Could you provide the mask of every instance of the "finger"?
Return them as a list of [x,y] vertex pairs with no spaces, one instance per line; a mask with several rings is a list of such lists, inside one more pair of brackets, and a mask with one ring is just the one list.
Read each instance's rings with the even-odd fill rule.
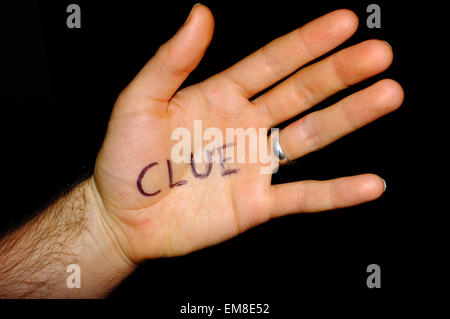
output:
[[376,40],[368,40],[340,51],[325,59],[301,70],[268,92],[253,101],[256,106],[264,109],[265,112],[268,116],[272,127],[300,113],[337,92],[385,70],[392,62],[393,55],[391,47],[384,41]]
[[317,212],[352,206],[376,199],[384,192],[384,180],[373,174],[364,174],[349,177],[345,177],[324,181],[303,181],[283,184],[273,185],[272,188],[273,201],[271,215],[272,218],[295,213],[304,213]]
[[400,85],[395,81],[388,79],[384,79],[365,89],[351,95],[329,107],[310,114],[289,125],[281,131],[279,139],[282,146],[283,150],[289,159],[294,159],[321,148],[352,132],[384,115],[397,109],[403,103],[403,91]]
[[357,30],[358,18],[352,11],[343,9],[334,11],[316,19],[302,27],[291,32],[273,41],[233,66],[217,75],[214,79],[219,80],[227,80],[237,85],[243,95],[248,98],[269,86],[293,72],[304,64],[318,57],[331,50],[346,40]]
[[185,23],[171,39],[159,48],[155,55],[143,68],[131,83],[129,87],[134,92],[142,94],[155,101],[165,102],[169,100],[187,77],[197,66],[204,54],[211,40],[214,26],[214,22],[212,14],[206,6],[200,5],[195,5],[191,11]]

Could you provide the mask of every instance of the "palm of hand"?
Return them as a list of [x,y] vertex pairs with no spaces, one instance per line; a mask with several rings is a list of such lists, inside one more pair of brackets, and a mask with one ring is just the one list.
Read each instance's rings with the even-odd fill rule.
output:
[[[249,228],[268,220],[272,203],[269,191],[271,175],[260,173],[260,163],[236,163],[229,166],[239,171],[222,177],[223,168],[217,163],[213,163],[208,178],[195,178],[189,164],[171,164],[173,177],[169,179],[167,159],[171,159],[171,132],[178,127],[190,128],[191,136],[195,135],[192,128],[194,120],[202,119],[203,128],[214,127],[221,129],[224,137],[226,128],[268,127],[263,114],[258,115],[254,107],[248,100],[244,99],[231,87],[226,90],[222,87],[208,88],[195,86],[181,91],[167,105],[164,114],[148,112],[149,106],[143,107],[143,112],[116,114],[111,118],[110,126],[119,128],[109,135],[114,142],[99,155],[108,157],[104,166],[102,160],[96,168],[96,179],[107,203],[115,209],[119,218],[124,222],[124,232],[133,234],[133,242],[158,243],[158,250],[149,248],[147,243],[143,249],[153,251],[165,256],[178,255],[218,243],[232,237]],[[136,180],[143,167],[154,162],[159,163],[142,183],[149,192],[162,191],[154,196],[142,196],[136,186]],[[141,105],[149,102],[141,97],[134,97],[117,102],[126,104]],[[200,164],[195,170],[204,174],[207,170],[206,164]],[[169,184],[183,181],[183,185],[175,186]],[[109,185],[122,185],[118,188],[109,188]],[[134,243],[133,247],[143,246]],[[108,203],[108,197],[114,200]]]

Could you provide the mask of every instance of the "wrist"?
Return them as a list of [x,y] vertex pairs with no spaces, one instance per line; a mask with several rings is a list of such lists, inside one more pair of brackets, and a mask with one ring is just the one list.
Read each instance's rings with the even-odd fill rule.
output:
[[90,247],[85,251],[84,256],[80,256],[88,270],[94,270],[87,274],[89,283],[93,285],[106,285],[99,281],[108,281],[109,287],[105,287],[105,291],[109,291],[113,287],[118,284],[136,268],[136,264],[131,261],[129,253],[130,249],[126,238],[121,231],[113,217],[107,213],[100,194],[98,191],[93,176],[78,186],[83,188],[86,195],[86,206],[87,216],[86,225],[90,235],[85,244]]
[[[104,297],[119,283],[134,270],[135,266],[127,257],[123,249],[123,244],[110,225],[97,197],[92,178],[83,182],[67,194],[59,199],[27,224],[4,237],[0,242],[0,295],[12,298],[77,298]],[[72,275],[67,274],[69,265],[76,265],[76,272]],[[75,289],[69,283],[69,279],[78,282]]]

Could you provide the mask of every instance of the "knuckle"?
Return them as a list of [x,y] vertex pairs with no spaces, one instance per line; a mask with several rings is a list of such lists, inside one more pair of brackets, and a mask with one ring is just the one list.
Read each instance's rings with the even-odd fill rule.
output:
[[331,55],[331,67],[334,73],[337,80],[344,89],[349,87],[352,83],[348,79],[352,78],[351,77],[348,73],[346,68],[343,65],[340,60],[340,58],[339,54],[335,55]]
[[314,124],[313,115],[309,115],[304,117],[300,120],[300,128],[299,128],[302,139],[306,142],[307,146],[308,149],[312,151],[320,149],[322,147],[321,136],[319,132],[318,133],[317,125]]
[[302,212],[305,206],[305,201],[306,195],[305,191],[303,191],[299,189],[295,192],[296,200],[296,208],[297,212]]
[[298,28],[300,29],[297,29],[297,36],[298,42],[300,49],[308,60],[312,60],[315,56],[310,51],[308,40],[303,29],[302,28]]
[[267,51],[267,47],[263,47],[260,49],[260,53],[262,57],[263,61],[264,64],[269,71],[271,73],[276,76],[279,76],[280,70],[280,64],[277,60],[277,59],[270,55]]
[[193,67],[189,64],[182,63],[182,60],[180,60],[180,51],[169,43],[165,43],[159,48],[158,53],[160,56],[161,65],[165,71],[176,76],[185,76],[191,72],[192,72]]
[[353,112],[351,112],[350,107],[351,106],[348,101],[349,100],[344,99],[342,102],[342,104],[340,109],[343,115],[343,117],[347,123],[347,124],[351,131],[354,131],[361,127],[361,125],[358,125],[358,120],[356,120]]
[[305,84],[300,77],[299,77],[293,80],[292,83],[292,90],[294,97],[298,104],[305,106],[311,104],[314,95],[312,89],[311,89],[306,85]]

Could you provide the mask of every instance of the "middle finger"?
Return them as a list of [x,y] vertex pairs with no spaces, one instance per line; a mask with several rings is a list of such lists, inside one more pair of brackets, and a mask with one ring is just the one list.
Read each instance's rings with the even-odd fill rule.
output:
[[297,115],[337,92],[385,70],[391,64],[393,57],[392,49],[385,41],[377,40],[368,40],[340,51],[318,62],[299,71],[283,82],[253,101],[256,106],[263,109],[264,113],[268,116],[269,126],[274,126]]

